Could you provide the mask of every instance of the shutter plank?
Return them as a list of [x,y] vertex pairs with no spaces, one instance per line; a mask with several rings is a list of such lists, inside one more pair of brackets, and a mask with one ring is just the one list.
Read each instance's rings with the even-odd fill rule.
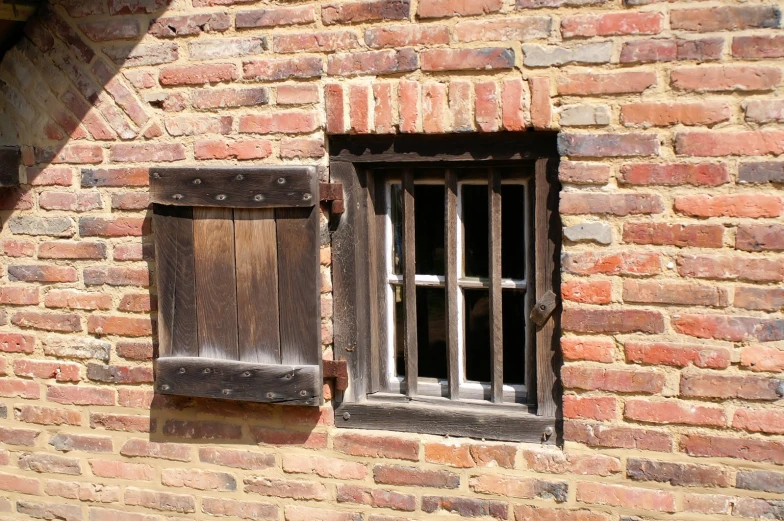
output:
[[407,396],[417,396],[418,372],[417,316],[416,306],[415,259],[415,211],[414,206],[415,202],[414,195],[415,190],[412,169],[405,169],[403,177],[403,257],[405,310],[404,333],[404,351],[406,370],[406,380]]
[[234,224],[236,259],[238,331],[239,361],[273,364],[280,363],[278,292],[277,246],[276,228],[274,210],[270,209],[234,209]]
[[303,209],[276,209],[277,230],[280,330],[281,363],[290,365],[309,364],[320,364],[321,356],[320,315],[319,243],[319,206]]
[[158,309],[158,340],[160,357],[187,356],[198,356],[196,308],[196,294],[194,272],[194,260],[193,213],[191,208],[154,205],[153,227],[156,258]]
[[460,382],[459,373],[458,314],[458,279],[457,260],[458,256],[457,243],[457,175],[453,169],[447,169],[446,174],[446,205],[445,212],[446,244],[446,289],[447,327],[448,375],[449,397],[453,400],[459,399],[459,386]]
[[488,176],[489,248],[489,277],[490,281],[489,296],[490,301],[489,312],[490,341],[491,355],[491,400],[495,403],[501,403],[503,399],[503,337],[502,314],[501,261],[501,240],[502,236],[501,219],[501,175],[497,169],[490,169]]
[[199,352],[199,357],[232,360],[238,360],[237,321],[237,307],[234,240],[233,210],[224,208],[197,207],[193,209],[194,215],[194,236]]

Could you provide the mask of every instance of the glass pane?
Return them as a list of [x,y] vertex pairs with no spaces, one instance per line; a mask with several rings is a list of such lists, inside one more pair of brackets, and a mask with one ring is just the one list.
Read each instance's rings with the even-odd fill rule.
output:
[[463,274],[468,277],[488,277],[488,196],[487,185],[481,185],[463,184],[462,189],[462,219],[464,230],[463,247],[464,265]]
[[489,291],[482,289],[464,290],[464,317],[465,368],[465,380],[472,381],[489,382],[491,370],[490,364],[489,331]]
[[390,212],[392,227],[392,273],[400,275],[402,272],[402,232],[403,228],[402,205],[402,190],[400,184],[392,184],[390,187]]
[[404,331],[405,309],[405,301],[402,286],[398,285],[391,286],[394,304],[393,308],[394,318],[394,349],[396,376],[405,376],[404,344]]
[[445,288],[417,287],[417,331],[419,376],[443,379],[447,379],[446,319],[445,298]]
[[504,369],[503,373],[504,384],[523,384],[525,380],[525,345],[526,341],[525,334],[525,292],[516,290],[502,290],[502,297],[503,333]]
[[525,210],[524,189],[523,185],[502,185],[502,278],[525,279],[525,255],[524,214]]
[[444,227],[445,189],[444,185],[427,185],[417,184],[415,188],[415,238],[416,260],[416,273],[426,275],[445,275],[445,240]]

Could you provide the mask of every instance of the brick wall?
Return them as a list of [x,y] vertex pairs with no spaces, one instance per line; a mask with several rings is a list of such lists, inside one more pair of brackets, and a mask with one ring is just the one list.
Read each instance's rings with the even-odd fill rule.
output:
[[[156,521],[226,516],[294,521],[381,521],[478,517],[523,521],[613,521],[637,519],[784,519],[784,318],[784,230],[782,188],[784,181],[784,43],[780,5],[770,2],[667,2],[644,0],[426,0],[264,3],[243,0],[60,0],[45,8],[0,66],[1,143],[23,146],[22,186],[2,191],[0,249],[0,517],[104,521]],[[331,406],[317,410],[152,396],[153,259],[148,227],[147,169],[149,165],[327,163],[325,133],[492,132],[530,128],[559,130],[564,230],[563,400],[564,449],[397,434],[336,430]],[[325,357],[331,357],[330,253],[326,244],[322,252]]]

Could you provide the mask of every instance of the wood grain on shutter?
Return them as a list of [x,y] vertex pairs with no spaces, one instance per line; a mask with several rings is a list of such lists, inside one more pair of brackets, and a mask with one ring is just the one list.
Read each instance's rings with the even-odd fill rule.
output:
[[404,351],[406,371],[406,387],[408,397],[417,395],[418,371],[417,316],[416,288],[415,277],[416,270],[415,261],[415,207],[413,173],[411,169],[404,170],[402,186],[403,192],[403,259],[405,310],[404,333]]
[[198,356],[198,350],[193,230],[193,213],[191,208],[154,205],[154,237],[156,256],[159,338],[159,356]]
[[312,207],[318,203],[318,175],[315,167],[286,167],[258,168],[157,168],[151,170],[150,183],[150,199],[154,203],[183,206],[201,206],[237,208]]
[[496,169],[490,169],[488,175],[488,198],[489,228],[488,232],[489,242],[488,248],[489,254],[489,317],[491,364],[491,400],[496,403],[503,402],[503,335],[502,312],[501,263],[501,239],[502,235],[501,210],[501,173]]
[[199,357],[233,360],[238,360],[237,313],[233,213],[233,209],[198,207],[194,209],[194,240]]
[[279,331],[277,245],[275,209],[235,209],[234,214],[236,260],[239,361],[273,364],[279,364],[281,359]]
[[[369,274],[376,274],[379,268],[378,264],[379,260],[378,252],[383,251],[383,247],[379,247],[381,239],[377,240],[375,221],[375,204],[376,190],[375,179],[371,172],[366,170],[361,174],[365,182],[364,199],[364,218],[367,228],[367,269]],[[380,390],[380,371],[382,348],[380,343],[379,328],[380,316],[369,309],[367,324],[368,330],[367,338],[370,351],[370,376],[369,380],[370,386],[369,392],[376,392]],[[368,294],[367,299],[369,303],[374,304],[378,302],[378,286],[368,277],[366,285]]]
[[447,320],[446,337],[448,360],[448,377],[449,397],[453,400],[459,399],[459,389],[460,381],[459,374],[458,313],[459,302],[457,260],[458,255],[457,244],[457,175],[454,169],[447,169],[445,177],[446,185],[445,227],[446,265],[445,281],[446,289],[446,316]]
[[[558,208],[559,197],[558,190],[552,190],[550,177],[555,178],[550,167],[552,160],[538,159],[535,166],[535,254],[536,300],[540,299],[549,291],[557,291],[556,267],[559,255],[558,244],[561,229]],[[556,327],[555,315],[551,315],[549,319],[536,330],[536,351],[538,415],[553,417],[556,413],[556,405],[554,396],[556,378],[553,366],[553,358],[556,351],[554,344],[554,334]]]
[[[278,260],[278,283],[280,326],[281,363],[290,365],[305,364],[320,364],[321,357],[320,318],[320,292],[318,272],[319,254],[319,207],[311,208],[276,209]],[[320,349],[313,349],[314,344]]]
[[[394,371],[389,365],[389,358],[387,350],[388,338],[388,324],[386,318],[389,312],[387,273],[387,250],[392,245],[386,243],[386,231],[388,211],[387,200],[387,186],[384,176],[375,181],[375,187],[374,206],[369,225],[369,233],[375,234],[375,253],[370,252],[375,258],[375,269],[368,272],[368,280],[375,285],[376,300],[370,302],[368,312],[379,317],[376,323],[377,330],[373,333],[377,339],[377,343],[379,351],[378,366],[372,367],[372,371],[378,375],[379,390],[388,389],[390,382],[390,374]],[[367,172],[368,177],[374,174]]]

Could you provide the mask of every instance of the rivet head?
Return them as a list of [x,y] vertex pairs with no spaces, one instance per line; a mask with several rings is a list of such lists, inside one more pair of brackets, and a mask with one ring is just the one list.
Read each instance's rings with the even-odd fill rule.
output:
[[178,372],[181,374],[184,374],[186,372],[185,368],[179,368]]
[[178,200],[182,199],[183,197],[183,195],[181,194],[174,194],[172,197],[173,199]]
[[299,394],[301,395],[299,396],[306,396],[307,393],[306,390],[301,390]]
[[222,392],[222,394],[226,395],[230,394],[231,391],[228,389],[223,389]]
[[244,175],[240,174],[239,174],[234,178],[239,181],[240,181],[244,179]]
[[285,377],[285,378],[289,380],[294,376],[291,374],[286,374]]
[[195,185],[198,185],[202,183],[201,179],[197,178],[195,179],[194,179],[192,183]]
[[243,371],[243,376],[245,377],[249,377],[251,375],[250,371],[245,371],[244,373]]
[[349,420],[351,416],[349,412],[345,412],[342,414],[342,418],[346,421],[348,421]]
[[281,184],[285,184],[286,180],[285,178],[281,177],[277,179],[277,183],[283,185]]
[[216,200],[221,201],[225,200],[228,197],[224,194],[217,194],[215,198]]
[[160,177],[160,174],[156,172],[154,174],[153,172],[153,177],[157,179],[161,178]]
[[312,197],[313,196],[309,193],[305,193],[304,195],[303,193],[303,200],[307,201],[311,199]]
[[170,389],[170,386],[166,384],[164,384],[160,386],[161,391],[162,390],[165,391]]
[[272,399],[274,396],[275,395],[271,392],[268,392],[266,395],[266,397]]
[[547,307],[543,304],[542,304],[538,307],[540,307],[540,309],[544,311],[546,308]]
[[545,436],[549,437],[550,436],[553,434],[553,428],[551,427],[546,427],[544,431]]
[[263,195],[259,194],[258,194],[254,196],[254,200],[257,201],[262,201],[264,199]]
[[211,370],[210,368],[206,368],[202,371],[206,374],[208,374],[212,371]]

